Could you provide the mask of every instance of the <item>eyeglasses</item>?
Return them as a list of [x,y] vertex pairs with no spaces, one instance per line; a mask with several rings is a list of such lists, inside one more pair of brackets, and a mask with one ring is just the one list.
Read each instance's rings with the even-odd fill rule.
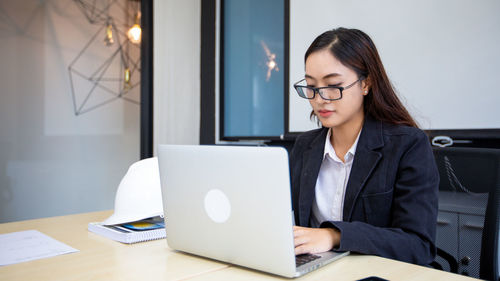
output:
[[357,82],[361,81],[365,78],[361,76],[361,77],[346,87],[334,86],[319,87],[317,88],[304,85],[297,85],[302,82],[306,80],[303,79],[294,84],[294,88],[295,88],[299,96],[306,99],[314,99],[317,92],[322,99],[330,101],[338,100],[342,98],[342,94],[344,90],[348,89],[355,85]]

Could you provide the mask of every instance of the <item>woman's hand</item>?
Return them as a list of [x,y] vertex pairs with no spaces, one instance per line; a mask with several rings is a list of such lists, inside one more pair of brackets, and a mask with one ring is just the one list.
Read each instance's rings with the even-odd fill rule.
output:
[[304,227],[294,226],[293,230],[294,234],[295,255],[306,254],[311,254],[325,252],[330,250],[334,247],[339,245],[340,241],[340,232],[334,229],[330,228],[308,228]]

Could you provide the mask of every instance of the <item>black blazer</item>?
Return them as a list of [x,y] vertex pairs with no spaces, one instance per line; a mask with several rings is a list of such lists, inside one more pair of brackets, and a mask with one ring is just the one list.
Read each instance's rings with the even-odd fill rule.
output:
[[[436,252],[435,239],[438,202],[438,193],[439,175],[428,139],[423,131],[412,127],[387,124],[367,117],[358,142],[345,194],[343,214],[344,221],[323,222],[320,227],[330,227],[338,229],[341,233],[340,245],[336,250],[349,251],[380,256],[417,264],[428,264],[433,261]],[[292,198],[296,224],[302,226],[310,226],[311,207],[315,196],[315,186],[323,158],[324,146],[328,128],[321,128],[304,133],[298,137],[290,155],[290,162],[292,189]]]

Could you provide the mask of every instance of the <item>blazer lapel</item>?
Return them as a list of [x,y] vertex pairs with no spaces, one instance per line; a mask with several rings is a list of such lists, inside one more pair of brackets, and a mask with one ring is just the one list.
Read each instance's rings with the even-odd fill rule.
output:
[[311,209],[315,194],[315,187],[320,168],[323,158],[325,141],[328,130],[328,128],[323,128],[310,144],[309,148],[303,152],[303,161],[301,174],[299,200],[299,210],[301,211],[299,215],[299,225],[304,226],[309,225],[309,221]]
[[350,221],[354,205],[359,194],[366,182],[366,181],[383,155],[379,152],[373,150],[383,146],[382,122],[367,117],[360,136],[356,150],[353,164],[346,189],[344,201],[343,214],[343,221]]

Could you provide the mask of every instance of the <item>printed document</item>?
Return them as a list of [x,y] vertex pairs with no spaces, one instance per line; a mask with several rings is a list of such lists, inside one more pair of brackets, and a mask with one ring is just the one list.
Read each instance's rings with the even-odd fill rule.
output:
[[8,265],[23,262],[65,254],[69,253],[78,252],[78,250],[73,248],[50,237],[36,230],[29,230],[3,234],[0,234],[0,266]]

